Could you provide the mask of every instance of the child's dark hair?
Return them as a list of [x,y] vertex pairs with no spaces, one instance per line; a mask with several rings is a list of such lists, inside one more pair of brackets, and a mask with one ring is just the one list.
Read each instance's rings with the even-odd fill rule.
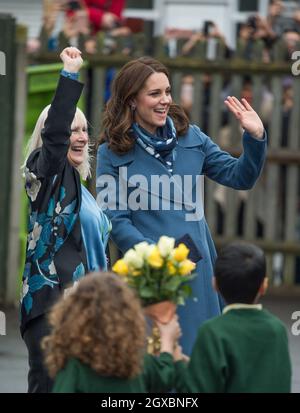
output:
[[243,303],[250,304],[254,303],[256,297],[259,289],[266,275],[266,261],[264,253],[260,248],[252,244],[246,243],[231,243],[220,251],[215,264],[215,276],[217,285],[220,292],[227,304],[238,303]]

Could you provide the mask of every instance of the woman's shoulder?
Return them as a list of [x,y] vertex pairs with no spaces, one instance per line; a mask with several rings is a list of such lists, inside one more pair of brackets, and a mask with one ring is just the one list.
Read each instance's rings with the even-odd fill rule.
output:
[[200,128],[200,127],[194,124],[190,124],[188,129],[185,135],[181,136],[178,141],[179,145],[188,146],[200,146],[204,145],[208,137]]
[[107,142],[103,142],[98,148],[98,163],[102,163],[106,161],[110,163],[114,166],[120,166],[127,163],[131,162],[134,158],[135,150],[135,146],[127,152],[125,153],[117,153],[110,149]]

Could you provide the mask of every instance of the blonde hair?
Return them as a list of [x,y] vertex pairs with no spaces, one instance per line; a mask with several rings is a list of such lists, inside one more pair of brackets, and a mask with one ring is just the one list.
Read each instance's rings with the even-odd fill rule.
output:
[[[41,133],[48,115],[49,110],[51,105],[49,105],[44,108],[40,114],[35,126],[34,130],[29,140],[25,150],[25,159],[24,163],[21,168],[24,169],[26,165],[28,159],[31,153],[35,150],[41,147],[43,143],[42,140]],[[84,180],[91,176],[91,166],[90,143],[84,147],[84,161],[76,168],[81,176]],[[78,108],[76,108],[75,116],[72,123],[72,127],[75,127],[79,124],[84,124],[87,129],[87,120],[83,112]]]

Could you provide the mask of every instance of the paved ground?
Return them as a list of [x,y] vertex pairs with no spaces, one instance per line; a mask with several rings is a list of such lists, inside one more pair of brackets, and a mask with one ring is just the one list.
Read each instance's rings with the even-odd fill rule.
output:
[[[27,362],[25,345],[19,335],[17,310],[11,309],[6,311],[6,336],[0,336],[0,393],[22,393],[27,391]],[[293,366],[293,392],[300,393],[300,335],[296,336],[292,334],[291,329],[292,325],[295,321],[292,320],[292,314],[296,311],[300,311],[300,303],[299,299],[267,298],[264,301],[264,306],[278,316],[286,325],[289,332],[290,349]]]

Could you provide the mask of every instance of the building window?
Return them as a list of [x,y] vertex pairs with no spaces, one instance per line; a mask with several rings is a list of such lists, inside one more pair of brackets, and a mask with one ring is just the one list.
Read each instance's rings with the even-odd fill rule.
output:
[[152,9],[153,7],[153,0],[142,0],[144,1],[136,0],[127,0],[126,3],[126,8],[131,9],[129,8],[136,9]]
[[239,0],[239,9],[237,9],[241,12],[253,12],[258,11],[259,3],[258,5],[258,0]]

